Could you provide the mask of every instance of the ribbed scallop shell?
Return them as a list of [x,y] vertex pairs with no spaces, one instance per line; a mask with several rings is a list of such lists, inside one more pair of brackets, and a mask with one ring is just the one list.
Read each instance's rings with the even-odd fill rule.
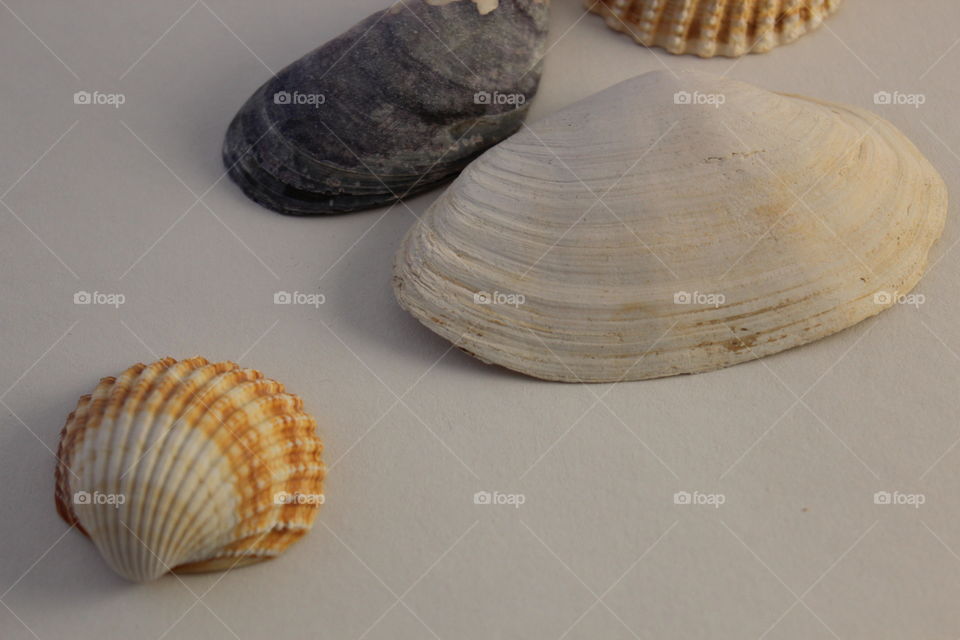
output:
[[403,241],[395,261],[395,291],[400,304],[433,331],[481,359],[540,378],[574,382],[610,382],[709,371],[798,346],[842,330],[889,307],[919,282],[931,246],[943,231],[947,206],[946,188],[937,171],[892,124],[865,110],[796,96],[775,94],[740,82],[694,73],[657,72],[631,79],[536,122],[478,158],[412,228]]
[[824,19],[838,8],[842,0],[583,0],[586,6],[604,17],[610,29],[630,34],[640,45],[659,46],[674,54],[695,54],[702,57],[723,56],[738,57],[748,53],[761,53],[791,42],[820,26]]
[[275,557],[310,530],[321,502],[325,469],[315,420],[303,411],[301,398],[285,393],[283,385],[230,362],[211,363],[200,357],[180,361],[168,358],[147,365],[135,364],[117,377],[103,378],[91,395],[82,396],[61,433],[56,474],[56,506],[61,517],[89,537],[115,572],[133,581],[150,581],[170,571],[199,572],[231,568]]

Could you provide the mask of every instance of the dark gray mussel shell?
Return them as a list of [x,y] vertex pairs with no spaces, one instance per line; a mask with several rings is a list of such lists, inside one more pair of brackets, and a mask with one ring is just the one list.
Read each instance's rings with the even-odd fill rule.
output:
[[439,7],[422,0],[406,0],[366,19],[347,32],[290,65],[256,91],[230,123],[223,149],[223,159],[231,177],[253,201],[282,214],[309,215],[343,213],[386,205],[430,189],[454,177],[477,156],[519,129],[538,87],[546,41],[549,4],[540,0],[500,0],[499,7],[483,16],[472,0],[457,0]]

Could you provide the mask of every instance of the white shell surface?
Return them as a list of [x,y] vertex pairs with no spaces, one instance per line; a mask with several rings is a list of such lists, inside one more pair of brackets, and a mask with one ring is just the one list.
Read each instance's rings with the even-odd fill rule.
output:
[[469,167],[406,235],[396,257],[394,284],[398,303],[432,330],[482,360],[543,379],[572,382],[612,382],[709,371],[785,350],[830,335],[878,313],[916,285],[945,223],[947,195],[942,179],[911,142],[888,122],[863,109],[774,93],[740,82],[694,73],[655,72],[631,79],[537,122],[486,153]]

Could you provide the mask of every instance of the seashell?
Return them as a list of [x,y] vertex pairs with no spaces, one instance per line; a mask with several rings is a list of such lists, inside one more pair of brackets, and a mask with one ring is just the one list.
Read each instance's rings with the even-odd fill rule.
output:
[[451,179],[480,153],[518,130],[538,88],[547,34],[548,0],[405,0],[362,21],[351,30],[291,64],[257,90],[232,121],[224,142],[223,159],[231,177],[251,199],[277,212],[293,215],[341,213],[386,205],[433,188]]
[[111,568],[123,577],[138,582],[154,580],[169,571],[198,572],[229,569],[275,557],[308,532],[318,512],[325,473],[315,419],[303,412],[301,398],[284,392],[284,385],[230,362],[212,363],[200,357],[179,361],[167,358],[148,365],[136,364],[117,377],[103,378],[91,395],[83,396],[60,434],[55,500],[59,515],[91,539]]
[[695,54],[702,57],[724,56],[738,57],[748,53],[762,53],[795,40],[815,29],[840,6],[842,0],[584,0],[585,6],[604,17],[609,28],[631,35],[640,45],[661,47],[674,54]]
[[531,125],[476,160],[405,236],[395,260],[394,289],[400,305],[435,332],[484,361],[547,380],[609,382],[710,371],[795,347],[840,331],[890,307],[920,280],[930,249],[945,225],[947,194],[941,176],[892,124],[865,110],[803,97],[772,93],[740,82],[699,74],[657,72],[631,79]]

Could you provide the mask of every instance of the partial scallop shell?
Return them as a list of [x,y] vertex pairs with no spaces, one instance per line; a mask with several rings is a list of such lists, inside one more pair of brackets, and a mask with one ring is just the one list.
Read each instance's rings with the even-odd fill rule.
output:
[[519,129],[538,88],[547,34],[548,8],[546,0],[405,0],[362,21],[351,30],[288,66],[254,93],[233,120],[226,135],[222,157],[232,179],[255,201],[282,214],[299,215],[342,213],[386,205],[433,188],[457,175],[477,155]]
[[695,54],[702,57],[722,56],[738,57],[748,53],[763,53],[781,45],[790,43],[820,26],[823,21],[840,6],[842,0],[584,0],[585,6],[604,17],[609,28],[631,35],[640,45],[661,47],[674,54]]
[[284,385],[230,362],[211,363],[200,357],[179,361],[168,358],[147,365],[137,364],[116,377],[103,378],[92,394],[81,398],[61,433],[56,474],[56,507],[62,518],[89,537],[113,570],[131,581],[149,581],[170,571],[197,572],[227,569],[275,557],[309,531],[323,501],[322,487],[325,471],[315,420],[303,411],[301,399],[284,392]]
[[944,228],[948,195],[940,175],[892,124],[865,110],[803,97],[772,93],[743,83],[694,73],[656,72],[628,80],[536,123],[486,153],[471,165],[407,234],[396,257],[394,283],[398,302],[429,328],[484,361],[547,380],[601,382],[642,379],[718,369],[808,343],[855,324],[892,305],[921,279],[930,249]]

